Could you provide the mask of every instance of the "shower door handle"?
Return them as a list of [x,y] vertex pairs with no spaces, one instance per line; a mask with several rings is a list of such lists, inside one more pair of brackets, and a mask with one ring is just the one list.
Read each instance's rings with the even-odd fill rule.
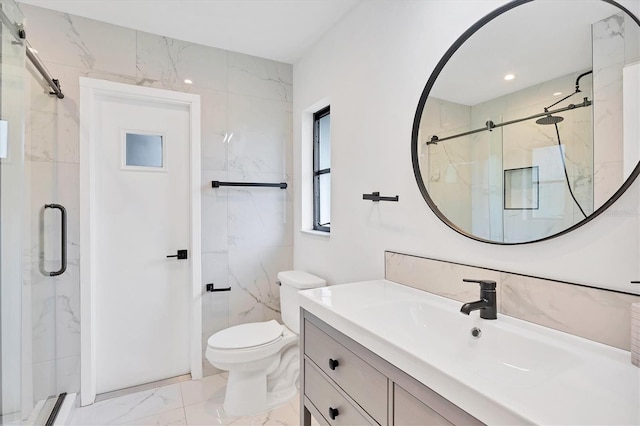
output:
[[67,213],[65,207],[59,204],[51,203],[53,204],[45,204],[45,209],[50,208],[55,209],[59,209],[61,214],[61,263],[60,268],[56,271],[47,272],[50,277],[57,276],[62,274],[66,271],[67,265]]

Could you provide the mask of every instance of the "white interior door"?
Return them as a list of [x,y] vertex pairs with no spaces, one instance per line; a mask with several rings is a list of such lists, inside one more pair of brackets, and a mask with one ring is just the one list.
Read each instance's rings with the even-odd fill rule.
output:
[[138,98],[98,95],[92,116],[95,133],[94,171],[95,183],[93,221],[95,296],[95,365],[97,394],[190,373],[190,303],[191,285],[190,271],[191,252],[186,260],[166,257],[190,247],[190,116],[188,107],[155,101],[151,98]]

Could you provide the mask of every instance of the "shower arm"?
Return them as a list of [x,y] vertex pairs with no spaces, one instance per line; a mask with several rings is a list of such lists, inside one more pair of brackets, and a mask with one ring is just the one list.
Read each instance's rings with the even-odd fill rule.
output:
[[426,145],[436,144],[444,141],[485,131],[492,131],[493,129],[541,117],[544,117],[549,115],[592,105],[592,101],[585,97],[582,103],[578,104],[569,104],[568,106],[556,109],[557,110],[547,111],[522,118],[496,124],[490,120],[486,122],[486,126],[481,128],[443,138],[439,138],[435,135],[431,137],[431,139],[426,142]]
[[580,87],[580,82],[581,78],[593,72],[592,70],[585,72],[577,77],[575,84],[575,91],[554,103],[543,109],[546,113],[550,107],[551,108],[556,105],[575,95],[577,93],[581,92]]

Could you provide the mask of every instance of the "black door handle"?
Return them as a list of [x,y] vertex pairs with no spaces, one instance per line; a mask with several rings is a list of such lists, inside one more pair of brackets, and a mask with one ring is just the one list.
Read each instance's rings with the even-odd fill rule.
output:
[[339,365],[339,361],[330,358],[329,361],[329,367],[331,370],[335,370]]
[[185,249],[181,250],[177,250],[177,254],[173,255],[168,255],[165,257],[169,258],[186,259],[188,258],[188,251]]

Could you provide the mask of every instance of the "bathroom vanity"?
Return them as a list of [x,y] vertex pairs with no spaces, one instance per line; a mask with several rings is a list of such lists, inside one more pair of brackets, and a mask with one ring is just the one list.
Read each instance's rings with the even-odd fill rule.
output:
[[302,384],[304,404],[302,424],[310,426],[309,413],[333,425],[359,425],[372,424],[389,425],[462,424],[470,425],[482,423],[393,365],[311,314],[303,310],[304,331]]
[[469,317],[459,314],[460,303],[384,280],[378,280],[328,287],[301,292],[301,407],[301,424],[310,425],[311,415],[322,424],[340,425],[509,424],[640,424],[640,370],[631,364],[628,352],[505,316],[499,315],[497,320],[482,320],[475,312]]

